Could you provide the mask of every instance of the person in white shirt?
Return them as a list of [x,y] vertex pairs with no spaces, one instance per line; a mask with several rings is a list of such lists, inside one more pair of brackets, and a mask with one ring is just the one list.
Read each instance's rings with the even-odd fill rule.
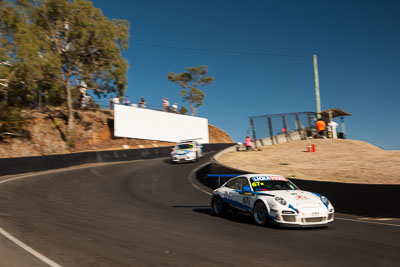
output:
[[176,102],[172,105],[172,109],[174,113],[177,113],[178,105]]
[[120,103],[119,97],[117,96],[113,98],[113,104],[115,107],[115,105]]
[[162,100],[163,107],[164,111],[169,111],[169,103],[168,98],[164,97]]
[[332,133],[332,137],[333,139],[337,139],[337,131],[338,123],[336,123],[336,122],[332,120],[332,121],[328,123],[328,127],[329,129]]

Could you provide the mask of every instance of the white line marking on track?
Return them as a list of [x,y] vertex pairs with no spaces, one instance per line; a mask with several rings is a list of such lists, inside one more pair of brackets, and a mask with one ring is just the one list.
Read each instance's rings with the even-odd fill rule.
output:
[[336,219],[343,220],[356,222],[363,223],[376,224],[390,226],[400,227],[400,225],[385,223],[378,222],[374,222],[363,220],[357,219],[359,220],[354,219],[350,219],[346,218],[335,217],[335,221]]
[[211,195],[212,195],[211,193],[202,189],[195,184],[192,179],[193,178],[195,173],[200,169],[209,164],[209,162],[205,163],[194,169],[189,175],[189,180],[193,187],[194,187],[200,191],[206,194]]
[[[335,219],[342,220],[357,222],[361,223],[365,223],[382,225],[391,226],[400,227],[400,225],[385,223],[377,222],[365,221],[367,220],[363,218],[357,219],[359,220],[354,219],[350,219],[338,217],[335,217]],[[189,176],[189,180],[192,185],[197,189],[206,194],[211,195],[212,195],[211,193],[204,190],[197,186],[192,180],[193,176],[194,178],[194,173],[195,173],[201,168],[210,163],[206,163],[202,165],[201,165],[192,171],[192,172]]]
[[5,237],[20,247],[34,256],[45,263],[52,267],[62,267],[62,266],[56,263],[30,247],[17,239],[7,232],[1,227],[0,228],[0,233]]
[[392,218],[376,218],[366,217],[362,217],[358,219],[362,220],[366,220],[381,221],[387,221],[400,220],[400,219]]
[[[7,238],[9,240],[17,245],[40,260],[52,267],[63,267],[43,255],[27,245],[10,234],[1,227],[0,228],[0,234]],[[74,170],[88,168],[92,168],[100,166],[118,164],[128,163],[141,161],[143,160],[135,160],[133,161],[115,162],[103,163],[92,166],[69,167],[61,169],[51,170],[25,175],[20,176],[7,179],[0,181],[0,184],[4,184],[4,183],[12,181],[39,175],[44,174],[61,172],[70,170]]]

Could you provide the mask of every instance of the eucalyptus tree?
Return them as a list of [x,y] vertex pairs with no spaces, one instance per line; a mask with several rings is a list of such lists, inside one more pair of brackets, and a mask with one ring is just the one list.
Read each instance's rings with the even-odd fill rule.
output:
[[200,107],[203,103],[205,97],[205,93],[197,87],[206,85],[214,82],[214,78],[211,76],[207,76],[208,72],[208,69],[206,65],[203,65],[198,67],[191,67],[187,68],[187,71],[177,74],[173,72],[169,72],[166,77],[169,81],[177,83],[182,87],[181,93],[184,103],[186,100],[189,104],[192,117],[195,113],[195,108]]
[[44,93],[52,105],[62,105],[66,104],[68,112],[67,133],[68,139],[73,141],[74,127],[73,102],[76,101],[82,91],[93,90],[98,97],[114,91],[123,96],[126,86],[126,73],[128,66],[127,61],[121,56],[121,51],[127,49],[129,36],[129,23],[125,20],[109,19],[102,14],[101,10],[94,7],[90,1],[82,0],[0,0],[0,99],[1,111],[11,106],[34,106],[41,102]]
[[40,58],[44,60],[51,76],[49,78],[57,87],[62,88],[65,96],[68,112],[68,125],[67,130],[69,140],[73,139],[74,131],[73,100],[78,97],[80,91],[93,90],[96,95],[101,96],[113,91],[123,95],[126,87],[126,73],[128,65],[121,55],[121,50],[128,49],[129,23],[125,20],[110,20],[102,14],[101,10],[94,7],[90,1],[82,0],[67,1],[63,0],[44,0],[37,5],[33,14],[37,34],[41,41]]
[[42,62],[38,56],[38,51],[40,51],[41,41],[36,33],[32,17],[32,13],[35,7],[28,1],[18,0],[16,1],[0,1],[0,99],[0,103],[2,110],[9,110],[13,107],[19,107],[30,106],[31,102],[34,101],[36,94],[35,89],[42,78]]

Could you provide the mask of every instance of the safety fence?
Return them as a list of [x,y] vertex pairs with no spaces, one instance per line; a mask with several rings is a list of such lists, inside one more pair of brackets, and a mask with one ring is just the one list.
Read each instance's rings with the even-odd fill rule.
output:
[[288,113],[253,116],[249,117],[249,126],[248,135],[252,136],[256,146],[262,146],[297,140],[302,140],[315,135],[316,133],[315,123],[316,117],[316,113],[312,112],[297,112],[295,113]]
[[[140,103],[134,103],[124,104],[121,100],[120,104],[123,105],[125,105],[133,107],[150,109],[153,110],[163,111],[164,110],[162,106],[147,104],[146,103],[143,107]],[[106,100],[99,100],[95,101],[101,109],[113,109],[113,104]]]
[[[400,207],[398,204],[398,197],[400,194],[400,185],[374,184],[356,184],[333,182],[317,181],[305,180],[290,178],[290,180],[303,190],[319,193],[327,197],[335,208],[335,211],[338,212],[369,217],[377,217],[400,218]],[[236,174],[238,175],[250,172],[233,168],[222,164],[213,159],[209,164],[205,165],[195,173],[197,180],[205,186],[213,190],[231,178],[231,174]]]

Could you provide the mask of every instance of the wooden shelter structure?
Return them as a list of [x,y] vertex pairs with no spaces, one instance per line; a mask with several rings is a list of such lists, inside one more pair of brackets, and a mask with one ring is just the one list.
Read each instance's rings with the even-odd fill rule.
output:
[[347,136],[346,135],[345,129],[344,116],[351,116],[353,115],[349,113],[342,109],[334,108],[330,108],[332,109],[327,109],[320,112],[322,113],[320,113],[323,120],[327,123],[328,123],[334,119],[334,118],[339,117],[340,119],[341,126],[343,137]]

